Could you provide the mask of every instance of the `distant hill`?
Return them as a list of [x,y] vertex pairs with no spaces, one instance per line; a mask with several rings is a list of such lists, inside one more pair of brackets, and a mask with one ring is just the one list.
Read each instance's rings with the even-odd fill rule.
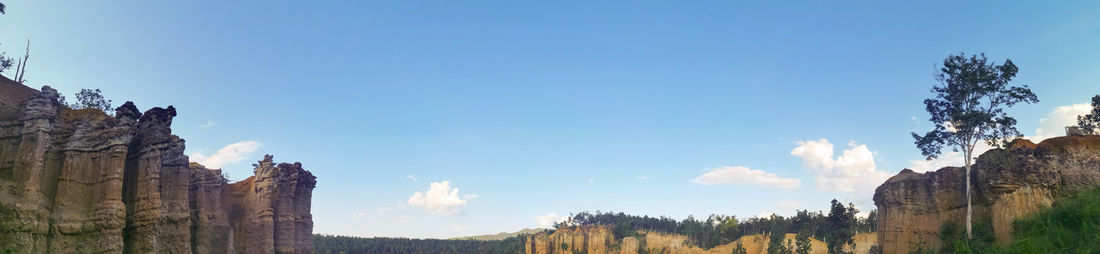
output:
[[503,240],[507,238],[517,236],[523,234],[535,234],[543,231],[547,229],[535,229],[525,228],[521,230],[516,232],[503,232],[495,234],[481,235],[470,236],[458,237],[447,239],[450,240]]

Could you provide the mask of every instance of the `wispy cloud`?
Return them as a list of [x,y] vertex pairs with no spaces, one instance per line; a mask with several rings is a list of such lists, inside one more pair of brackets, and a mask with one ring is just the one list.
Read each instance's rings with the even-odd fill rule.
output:
[[760,170],[756,170],[741,166],[729,167],[727,166],[709,171],[699,176],[692,180],[693,183],[705,186],[720,185],[750,185],[767,188],[788,189],[798,188],[800,185],[800,180],[791,178],[782,178],[775,174]]
[[418,181],[418,179],[415,175],[411,174],[410,174],[406,176],[406,178],[412,181]]
[[562,222],[566,220],[568,216],[560,216],[555,213],[548,213],[548,214],[537,216],[536,215],[534,219],[538,228],[552,228],[555,223]]
[[213,120],[209,119],[208,119],[206,123],[202,124],[199,125],[200,128],[207,128],[211,127],[216,124],[215,123]]

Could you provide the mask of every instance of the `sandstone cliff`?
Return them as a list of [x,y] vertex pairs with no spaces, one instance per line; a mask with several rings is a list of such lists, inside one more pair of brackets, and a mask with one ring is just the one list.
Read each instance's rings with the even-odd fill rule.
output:
[[[1033,213],[1057,200],[1081,191],[1100,186],[1100,136],[1070,136],[1047,139],[1038,144],[1025,140],[1015,140],[1005,149],[994,149],[983,154],[976,160],[971,173],[974,188],[972,193],[975,223],[982,223],[990,226],[998,243],[1003,244],[1011,241],[1013,220]],[[933,172],[917,173],[907,169],[889,179],[875,190],[874,200],[878,210],[878,238],[885,253],[904,253],[922,237],[933,249],[941,246],[939,239],[939,228],[946,222],[964,225],[966,205],[964,170],[958,167],[946,167]]]
[[47,86],[37,91],[0,77],[0,184],[0,252],[37,253],[309,253],[311,234],[310,196],[316,179],[299,164],[275,164],[268,155],[258,165],[254,176],[234,184],[227,183],[220,171],[189,162],[184,153],[184,140],[171,134],[171,122],[176,113],[173,107],[153,108],[141,113],[133,103],[128,102],[118,108],[114,118],[96,109],[73,110],[57,103],[58,93]]
[[[641,237],[625,237],[616,240],[610,229],[605,226],[580,226],[559,228],[552,233],[543,232],[527,236],[525,240],[525,254],[556,254],[571,253],[605,254],[609,253],[636,254],[643,250],[647,253],[693,254],[721,254],[732,253],[737,244],[741,243],[749,254],[761,254],[766,253],[770,237],[763,235],[751,235],[743,236],[737,240],[708,249],[703,249],[691,243],[689,238],[682,235],[640,231]],[[870,246],[876,243],[876,235],[872,233],[860,233],[855,236],[855,249],[845,247],[845,251],[853,251],[857,253],[868,253]],[[827,253],[827,244],[811,237],[811,253],[820,254]],[[786,234],[783,241],[795,242],[796,234]]]

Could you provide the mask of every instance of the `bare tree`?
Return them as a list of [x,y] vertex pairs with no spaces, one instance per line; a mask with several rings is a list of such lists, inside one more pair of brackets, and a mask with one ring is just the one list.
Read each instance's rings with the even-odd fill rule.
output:
[[27,60],[29,59],[29,40],[28,38],[25,54],[23,58],[19,60],[15,72],[14,81],[21,83],[25,83],[25,72]]

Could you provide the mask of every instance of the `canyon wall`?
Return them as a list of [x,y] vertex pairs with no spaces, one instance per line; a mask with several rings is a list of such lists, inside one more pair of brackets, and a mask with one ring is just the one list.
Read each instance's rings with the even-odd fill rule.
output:
[[[1012,242],[1012,222],[1019,217],[1030,215],[1060,199],[1080,191],[1100,187],[1100,136],[1088,135],[1050,138],[1036,144],[1022,139],[1011,142],[1005,149],[993,149],[979,156],[974,165],[971,174],[973,185],[972,200],[974,223],[983,225],[992,231],[997,243],[1002,244]],[[958,167],[946,167],[939,170],[925,173],[917,173],[907,169],[892,177],[876,189],[874,201],[878,209],[878,239],[885,253],[907,253],[910,248],[922,240],[930,247],[937,249],[941,246],[939,235],[941,226],[945,223],[952,223],[961,227],[965,225],[966,200],[964,170]]]
[[[609,227],[605,226],[579,226],[558,228],[551,233],[545,231],[531,235],[525,236],[525,254],[569,254],[576,253],[599,254],[612,254],[616,253],[627,254],[650,253],[695,254],[723,254],[732,253],[739,242],[748,254],[760,254],[767,253],[770,237],[763,235],[747,235],[729,243],[719,245],[709,249],[704,249],[694,245],[688,237],[682,235],[653,232],[639,231],[640,236],[624,237],[620,239],[615,238]],[[877,236],[873,233],[859,233],[854,236],[855,246],[845,246],[845,251],[863,254],[869,252],[871,245],[875,245]],[[818,254],[827,253],[827,244],[811,237],[811,253]],[[796,234],[786,234],[783,241],[789,241],[793,244],[796,239]]]
[[0,252],[35,253],[310,253],[312,222],[310,211],[310,197],[316,179],[298,163],[274,163],[270,154],[257,164],[255,176],[230,185],[218,169],[209,169],[190,161],[184,154],[184,140],[171,133],[170,124],[177,113],[173,107],[153,108],[142,113],[129,101],[117,109],[113,117],[97,109],[73,110],[57,102],[58,92],[47,86],[37,91],[0,76]]

